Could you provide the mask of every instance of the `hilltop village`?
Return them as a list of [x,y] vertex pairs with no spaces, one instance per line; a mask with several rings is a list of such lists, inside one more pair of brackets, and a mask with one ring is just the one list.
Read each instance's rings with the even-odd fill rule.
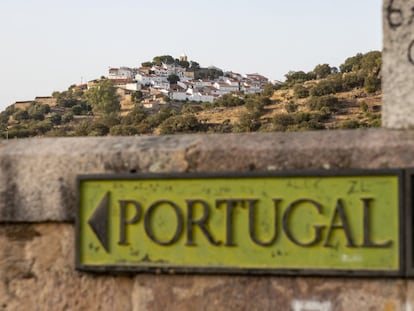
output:
[[[184,54],[175,59],[171,55],[157,56],[151,61],[143,62],[140,68],[120,67],[116,68],[112,67],[108,69],[107,75],[80,85],[71,85],[72,89],[85,91],[97,86],[102,79],[110,79],[116,88],[120,100],[121,112],[124,115],[133,109],[136,103],[136,96],[140,96],[140,104],[147,109],[158,110],[164,105],[172,101],[179,102],[201,102],[212,103],[223,95],[231,93],[246,94],[257,94],[262,92],[266,85],[270,83],[269,79],[257,73],[243,75],[229,71],[225,72],[221,69],[214,66],[203,68],[196,61],[188,61],[188,57]],[[56,106],[57,96],[38,96],[34,100],[24,101],[17,101],[13,106],[18,109],[26,109],[34,102],[45,104],[51,107]]]
[[52,96],[38,97],[29,101],[17,102],[0,113],[0,135],[3,139],[33,137],[68,136],[89,136],[194,133],[211,133],[293,131],[367,127],[379,126],[381,113],[381,51],[372,51],[364,54],[360,53],[348,58],[338,68],[325,64],[316,65],[312,72],[292,71],[287,73],[285,82],[273,82],[259,74],[241,74],[214,67],[201,67],[197,62],[188,60],[185,54],[176,59],[169,55],[157,56],[135,68],[123,67],[109,68],[106,75],[83,84],[70,86],[67,90],[53,92]]
[[[174,59],[170,56],[162,56],[154,58],[155,62],[144,62],[140,68],[119,67],[109,69],[107,78],[113,81],[123,99],[121,103],[123,110],[128,110],[128,100],[127,95],[131,95],[131,92],[141,91],[144,99],[141,102],[144,108],[152,109],[156,109],[169,100],[174,101],[197,102],[213,102],[223,95],[231,93],[250,94],[262,93],[263,89],[269,82],[267,78],[257,73],[242,75],[238,73],[230,72],[224,72],[219,68],[213,66],[206,68],[201,68],[197,62],[189,61],[186,55],[181,55],[179,59]],[[87,84],[90,88],[96,81],[92,81]]]

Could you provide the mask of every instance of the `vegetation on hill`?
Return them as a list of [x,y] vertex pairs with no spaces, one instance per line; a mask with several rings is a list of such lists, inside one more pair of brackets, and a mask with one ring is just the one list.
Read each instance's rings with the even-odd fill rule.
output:
[[[74,86],[63,92],[55,92],[51,95],[56,99],[56,106],[51,106],[33,101],[26,109],[20,109],[10,106],[0,114],[0,137],[5,138],[18,138],[38,136],[86,136],[164,134],[205,132],[216,133],[267,131],[293,131],[367,127],[375,127],[380,125],[381,80],[381,52],[373,51],[347,58],[338,68],[325,64],[317,65],[311,72],[297,71],[287,73],[285,82],[274,85],[268,84],[261,94],[248,95],[240,94],[227,94],[212,103],[175,102],[164,98],[162,107],[157,110],[143,108],[143,101],[147,95],[138,90],[130,95],[131,108],[122,110],[121,98],[112,80],[101,79],[88,89]],[[168,56],[154,57],[153,62],[144,62],[143,67],[161,63],[178,62],[182,67],[193,68],[199,77],[218,75],[217,68],[203,69],[196,62],[176,59]]]

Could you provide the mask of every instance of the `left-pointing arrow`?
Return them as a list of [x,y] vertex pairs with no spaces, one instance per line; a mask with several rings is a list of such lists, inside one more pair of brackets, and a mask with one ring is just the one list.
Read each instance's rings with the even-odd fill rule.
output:
[[109,253],[109,198],[110,192],[107,192],[103,198],[94,212],[92,216],[89,220],[88,223],[107,253]]

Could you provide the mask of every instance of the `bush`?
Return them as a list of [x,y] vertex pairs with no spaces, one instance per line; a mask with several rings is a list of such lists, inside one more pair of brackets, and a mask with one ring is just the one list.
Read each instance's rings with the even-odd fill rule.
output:
[[253,114],[261,114],[264,110],[264,108],[266,104],[266,102],[261,99],[263,98],[258,97],[256,98],[248,98],[245,105],[248,111]]
[[369,106],[368,108],[368,104],[364,101],[363,100],[360,104],[361,109],[364,113],[368,112]]
[[49,120],[45,120],[43,121],[34,123],[30,128],[32,131],[36,132],[37,135],[44,135],[46,132],[50,131],[53,127],[52,122]]
[[328,79],[320,81],[319,83],[310,90],[310,94],[313,96],[322,96],[336,93],[342,91],[342,79],[341,74],[335,74],[337,75],[333,75]]
[[315,97],[313,97],[309,100],[307,104],[310,109],[313,110],[320,110],[320,111],[324,110],[325,113],[335,112],[338,110],[339,106],[339,101],[336,97],[327,95],[329,96]]
[[295,124],[295,120],[293,116],[290,114],[278,114],[274,116],[272,120],[272,123],[275,129],[279,131],[285,131],[288,127],[293,125]]
[[17,121],[21,121],[30,119],[29,118],[29,115],[27,111],[25,110],[18,110],[13,114],[13,118]]
[[343,90],[348,91],[354,88],[361,87],[363,87],[364,83],[364,76],[358,73],[352,72],[351,72],[343,75],[342,82],[342,86]]
[[241,98],[232,94],[225,94],[216,100],[214,103],[217,106],[228,107],[232,107],[241,106],[245,104],[245,101]]
[[134,109],[132,110],[125,116],[121,119],[121,123],[124,125],[137,125],[143,121],[147,116],[147,114],[141,106],[137,105],[136,105]]
[[72,121],[74,118],[74,116],[72,112],[65,112],[67,113],[63,114],[62,118],[62,122],[64,123],[68,123]]
[[294,95],[298,98],[307,98],[310,94],[309,89],[300,84],[296,84],[294,88]]
[[89,130],[87,134],[89,136],[106,136],[109,132],[109,127],[102,123],[98,122],[94,123],[91,124]]
[[234,129],[235,132],[252,132],[257,131],[260,127],[261,124],[260,119],[260,113],[252,111],[248,111],[240,115],[239,120]]
[[56,113],[52,113],[49,118],[53,125],[60,125],[62,121],[62,119],[61,115],[60,115]]
[[198,130],[201,126],[199,122],[195,116],[190,114],[180,115],[172,116],[162,122],[160,126],[160,133],[163,134],[186,133],[194,132]]
[[231,123],[230,119],[226,119],[222,124],[218,124],[210,125],[208,129],[208,132],[215,133],[229,133],[233,132],[233,126]]
[[287,102],[289,103],[286,103],[284,107],[287,112],[289,113],[293,113],[297,111],[298,107],[298,106],[295,102],[291,101]]
[[202,111],[203,109],[200,105],[190,104],[184,104],[181,109],[181,113],[194,113]]
[[110,128],[110,135],[115,136],[131,136],[139,134],[138,130],[135,126],[129,125],[116,125]]
[[359,122],[355,120],[348,120],[346,121],[345,121],[340,124],[340,128],[343,129],[355,129],[361,127]]
[[302,71],[291,71],[285,75],[286,79],[285,85],[291,86],[297,83],[302,83],[311,80],[315,79],[317,77],[312,73],[306,73]]
[[36,135],[36,133],[26,128],[12,128],[8,130],[8,134],[7,134],[9,139],[16,138],[24,138],[31,137]]
[[381,88],[381,80],[374,75],[371,75],[367,76],[364,83],[364,87],[366,91],[366,92],[371,94],[376,92],[380,90]]

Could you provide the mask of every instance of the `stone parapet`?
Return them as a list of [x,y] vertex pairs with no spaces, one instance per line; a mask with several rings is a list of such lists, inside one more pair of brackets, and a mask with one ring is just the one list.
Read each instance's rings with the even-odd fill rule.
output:
[[132,174],[143,172],[228,172],[336,169],[363,168],[368,169],[414,167],[414,132],[382,129],[288,133],[266,133],[219,135],[184,135],[153,137],[149,136],[122,138],[115,137],[95,138],[57,138],[2,141],[0,145],[0,222],[37,222],[54,221],[73,222],[76,204],[76,177],[81,174],[125,173]]

